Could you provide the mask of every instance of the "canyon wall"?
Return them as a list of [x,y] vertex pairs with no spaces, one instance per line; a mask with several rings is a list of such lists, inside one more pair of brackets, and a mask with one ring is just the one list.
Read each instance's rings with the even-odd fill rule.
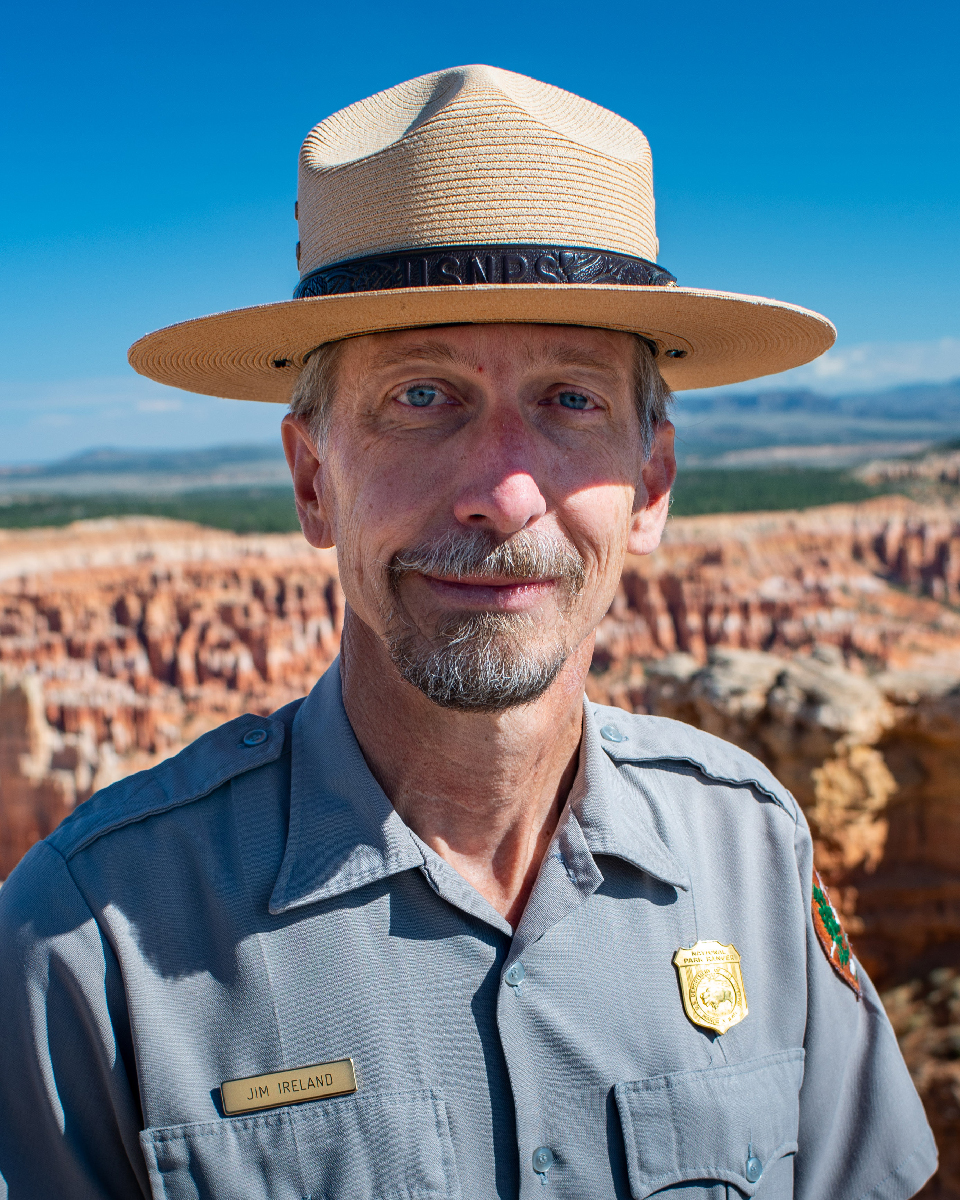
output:
[[0,531],[0,879],[6,876],[32,842],[48,834],[73,807],[106,783],[159,761],[214,726],[246,710],[266,714],[308,690],[337,654],[344,611],[334,552],[312,551],[298,534],[242,537],[174,521],[128,519],[78,523],[64,530]]
[[[657,554],[628,562],[616,598],[600,628],[587,690],[594,699],[686,720],[741,745],[765,761],[797,796],[811,823],[820,867],[861,957],[880,987],[936,1129],[944,1163],[927,1197],[960,1197],[960,800],[960,523],[950,511],[892,497],[801,512],[674,519]],[[312,551],[298,535],[240,537],[177,522],[130,519],[79,523],[66,529],[0,533],[0,879],[25,851],[98,787],[174,752],[198,734],[242,711],[269,712],[308,689],[336,655],[344,612],[334,553]]]

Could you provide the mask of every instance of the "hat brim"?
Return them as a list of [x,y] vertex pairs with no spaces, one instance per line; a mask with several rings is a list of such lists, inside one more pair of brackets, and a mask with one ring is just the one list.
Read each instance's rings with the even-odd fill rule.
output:
[[825,317],[801,307],[761,297],[682,287],[526,284],[419,287],[346,294],[280,302],[216,314],[179,323],[146,335],[129,348],[128,360],[137,372],[161,383],[197,393],[233,399],[288,403],[307,354],[320,344],[365,334],[449,324],[488,323],[570,324],[643,334],[658,345],[658,366],[669,387],[675,391],[733,384],[793,368],[817,358],[835,342],[836,329]]

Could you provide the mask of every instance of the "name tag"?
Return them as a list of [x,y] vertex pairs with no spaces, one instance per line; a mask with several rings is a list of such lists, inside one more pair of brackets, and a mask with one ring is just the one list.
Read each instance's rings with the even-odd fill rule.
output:
[[230,1115],[351,1093],[358,1089],[352,1058],[223,1082],[220,1087],[224,1112]]

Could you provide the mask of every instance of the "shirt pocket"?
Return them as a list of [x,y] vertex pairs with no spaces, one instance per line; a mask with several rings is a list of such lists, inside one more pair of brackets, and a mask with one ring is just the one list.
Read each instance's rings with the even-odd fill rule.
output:
[[[623,1129],[632,1198],[640,1200],[655,1194],[664,1197],[682,1194],[685,1200],[724,1194],[723,1185],[732,1185],[741,1195],[769,1200],[789,1200],[793,1193],[792,1155],[796,1153],[799,1119],[799,1094],[803,1073],[804,1050],[798,1048],[737,1064],[652,1077],[616,1085],[615,1096]],[[699,1182],[703,1193],[693,1189]]]
[[427,1090],[404,1093],[378,1093],[317,1102],[219,1121],[150,1128],[139,1134],[154,1200],[418,1200],[422,1198],[459,1198],[461,1194],[452,1148],[446,1106],[441,1095]]

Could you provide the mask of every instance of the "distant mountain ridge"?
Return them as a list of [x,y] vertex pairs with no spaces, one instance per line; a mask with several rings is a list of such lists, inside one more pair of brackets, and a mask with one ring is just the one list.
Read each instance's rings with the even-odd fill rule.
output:
[[877,392],[862,392],[828,397],[809,389],[778,390],[744,393],[725,390],[701,393],[687,397],[678,393],[678,403],[690,413],[740,412],[833,414],[865,418],[883,417],[896,420],[960,418],[960,378],[944,383],[903,385]]
[[143,473],[196,472],[232,465],[284,461],[282,447],[273,441],[263,443],[216,446],[197,449],[151,450],[126,449],[106,446],[87,449],[51,463],[9,466],[0,466],[0,477],[61,477],[81,474],[129,472]]
[[290,487],[289,474],[280,444],[272,442],[175,450],[129,449],[110,447],[93,448],[51,463],[0,467],[0,498],[33,495],[91,495],[97,493],[133,493],[148,496],[209,489],[263,488]]
[[808,389],[774,389],[746,392],[727,389],[693,394],[678,393],[672,415],[678,430],[677,446],[680,459],[706,464],[732,452],[763,447],[904,442],[932,444],[960,437],[960,378],[945,383],[904,385],[879,391],[827,396]]

